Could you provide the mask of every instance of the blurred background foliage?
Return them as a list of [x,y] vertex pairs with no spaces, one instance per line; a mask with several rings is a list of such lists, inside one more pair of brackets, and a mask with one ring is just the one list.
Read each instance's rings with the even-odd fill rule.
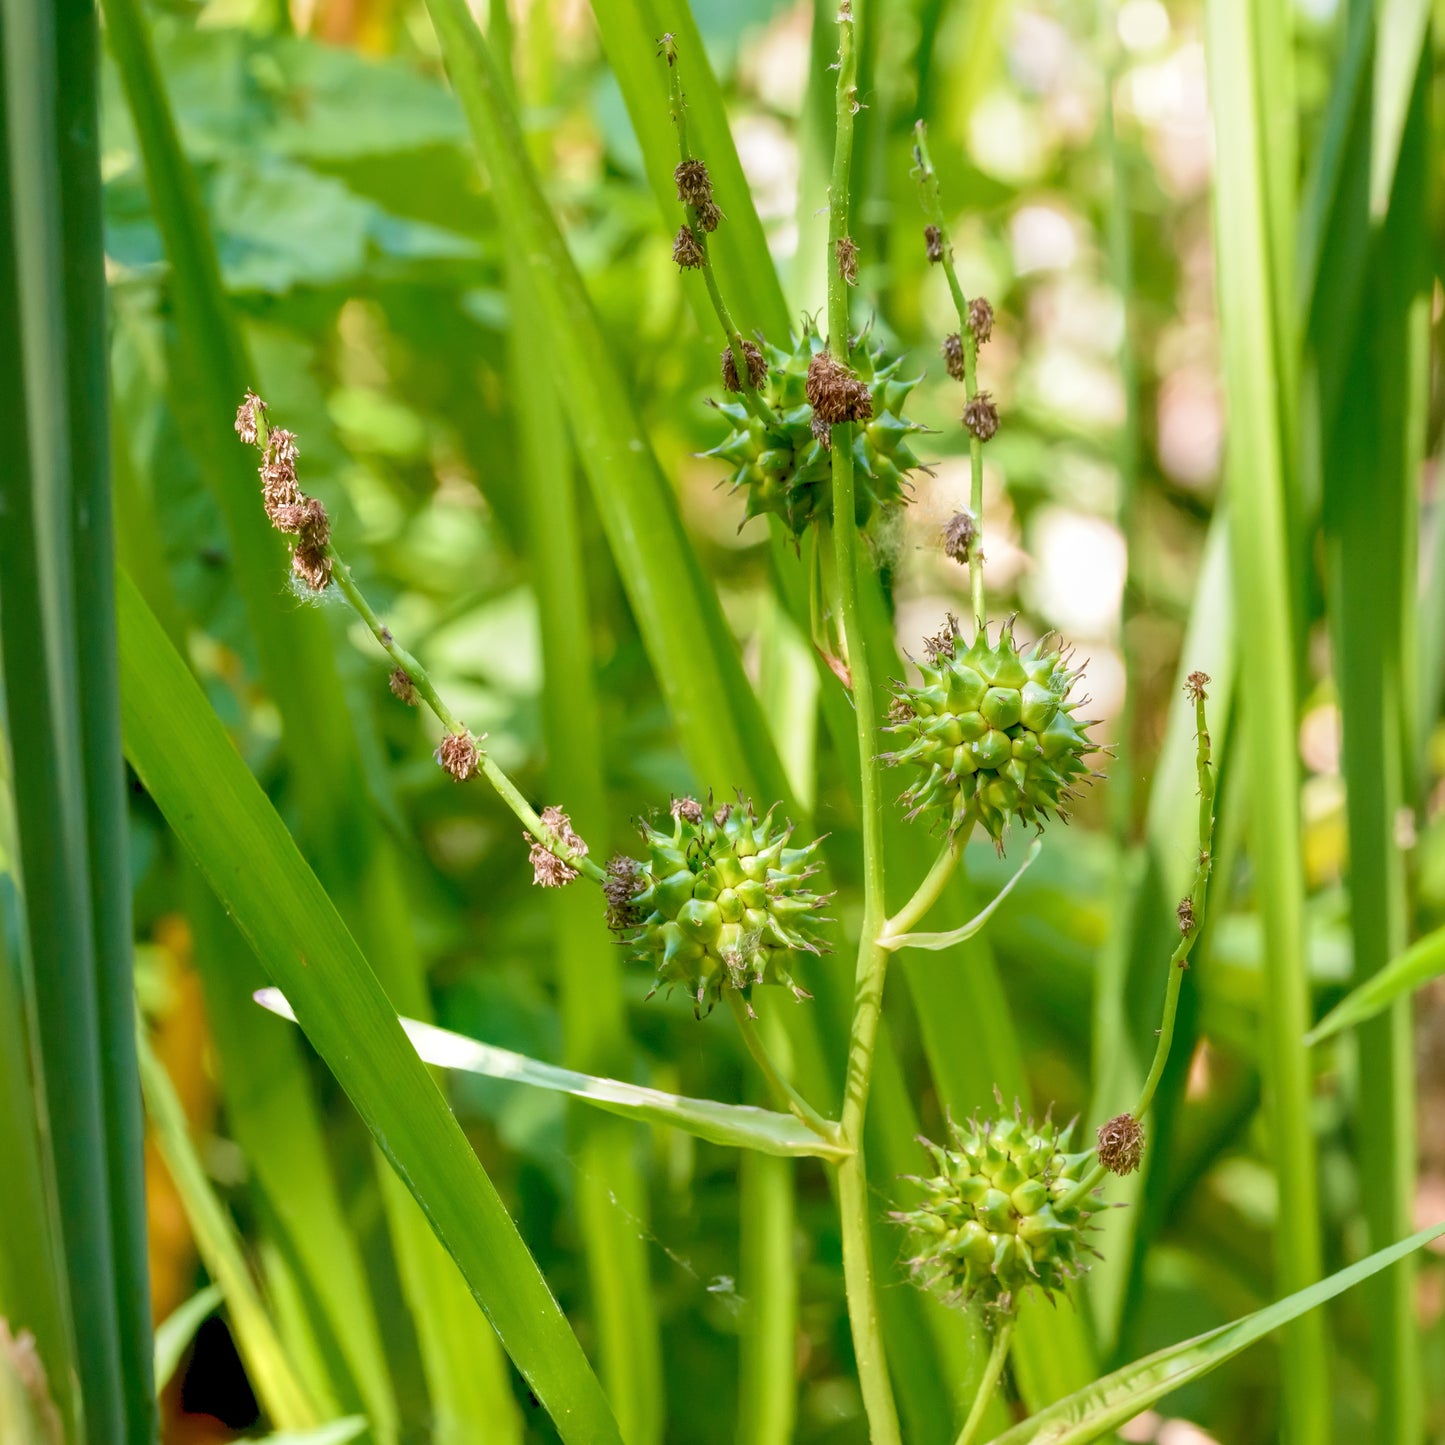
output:
[[[1027,634],[1057,627],[1088,659],[1088,687],[1119,762],[1047,846],[990,929],[1036,1103],[1090,1113],[1099,961],[1112,942],[1127,845],[1141,835],[1221,483],[1225,429],[1211,228],[1211,133],[1200,6],[1187,0],[874,0],[858,130],[861,284],[881,335],[923,376],[911,409],[931,427],[911,506],[877,545],[905,649],[966,603],[966,575],[939,550],[940,526],[967,499],[967,450],[937,346],[954,325],[942,275],[926,266],[910,166],[911,124],[928,119],[965,291],[989,296],[999,317],[981,369],[1005,422],[987,453],[988,585],[995,617],[1017,609]],[[427,663],[442,693],[537,802],[546,797],[538,569],[530,554],[517,388],[551,388],[545,353],[515,373],[507,246],[422,7],[407,0],[163,0],[147,14],[166,87],[264,397],[300,439],[304,485],[327,503],[341,550],[392,628]],[[801,647],[773,600],[767,536],[700,453],[719,441],[717,339],[694,322],[617,82],[583,0],[513,0],[479,16],[517,69],[530,143],[605,328],[610,367],[634,396],[753,677],[779,629]],[[266,689],[223,514],[206,484],[165,260],[124,95],[107,59],[101,95],[106,257],[111,302],[116,494],[122,558],[185,651],[245,759],[307,846],[303,777],[281,749],[280,701]],[[1241,833],[1249,784],[1227,747],[1223,842],[1211,925],[1190,975],[1184,1111],[1165,1124],[1123,1316],[1101,1359],[1129,1359],[1268,1302],[1278,1194],[1258,1106],[1262,939]],[[340,605],[324,603],[373,809],[393,847],[404,911],[439,1023],[545,1060],[563,1056],[554,929],[529,879],[517,823],[485,787],[457,788],[433,765],[431,721],[395,704],[369,639]],[[732,1440],[740,1339],[749,1321],[739,1256],[737,1155],[672,1133],[631,1128],[616,1136],[641,1167],[648,1199],[637,1215],[663,1340],[666,1440]],[[825,91],[810,85],[831,58],[830,7],[776,0],[695,0],[694,15],[725,93],[737,148],[796,316],[821,307]],[[237,953],[158,814],[137,787],[130,810],[143,1002],[209,1172],[263,1275],[274,1261],[274,1209],[226,1101],[206,958]],[[720,781],[691,777],[589,497],[579,489],[598,733],[612,826],[592,847],[627,847],[629,818]],[[507,1084],[451,1079],[453,1105],[590,1354],[598,1348],[575,1205],[584,1170],[561,1099]],[[1320,585],[1309,583],[1300,731],[1309,978],[1318,1015],[1351,977],[1339,720]],[[844,1442],[865,1438],[842,1297],[837,1224],[821,1167],[799,1164],[792,1245],[799,1284],[797,1439]],[[360,1246],[405,1438],[427,1438],[428,1391],[365,1134],[327,1073],[308,1061],[345,1224]],[[696,1095],[740,1099],[745,1059],[730,1026],[694,1023],[683,1000],[642,1002],[651,980],[625,969],[630,1077]],[[1278,1438],[1274,1347],[1255,1350],[1131,1428],[1128,1440],[1261,1442]],[[1321,1051],[1313,1107],[1329,1268],[1360,1253],[1362,1179],[1352,1145],[1353,1052]],[[207,1324],[165,1396],[168,1440],[225,1438],[260,1418],[219,1317]],[[1417,929],[1445,924],[1445,738],[1437,709],[1406,817]],[[203,1283],[191,1223],[164,1169],[150,1159],[148,1196],[154,1313],[164,1319]],[[1302,0],[1292,12],[1303,155],[1315,150],[1346,21],[1342,3]],[[1445,1207],[1443,1011],[1428,999],[1419,1021],[1421,1224]],[[1331,1307],[1341,1438],[1368,1438],[1362,1297]],[[1445,1429],[1445,1273],[1431,1261],[1420,1269],[1418,1312],[1435,1436]],[[799,790],[847,858],[857,817],[823,732]],[[895,977],[888,1014],[925,1131],[942,1128],[909,992]],[[1430,411],[1424,540],[1438,558],[1438,387]],[[1165,955],[1168,912],[1142,930],[1140,968]],[[1144,987],[1126,1025],[1150,1047],[1156,998]],[[972,848],[974,878],[1002,883],[1009,866]],[[519,1382],[513,1392],[536,1439],[550,1430]],[[1439,659],[1421,681],[1439,703]]]

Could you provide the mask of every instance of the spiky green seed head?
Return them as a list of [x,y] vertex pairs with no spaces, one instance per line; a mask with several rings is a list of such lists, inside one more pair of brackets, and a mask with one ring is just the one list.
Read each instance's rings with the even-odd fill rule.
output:
[[[827,427],[817,427],[807,391],[809,364],[826,349],[812,325],[808,325],[791,351],[765,344],[768,369],[760,393],[778,419],[777,427],[764,426],[741,402],[723,402],[717,407],[734,426],[727,438],[705,455],[722,459],[733,467],[731,486],[746,493],[746,520],[772,512],[782,518],[794,535],[801,536],[814,521],[831,517],[831,440]],[[922,465],[909,444],[912,435],[926,429],[903,418],[903,405],[919,378],[899,379],[900,359],[887,360],[882,347],[870,348],[863,338],[847,360],[852,372],[866,387],[871,405],[868,416],[854,427],[855,511],[859,527],[866,527],[874,518],[906,502],[907,473]]]
[[1047,1121],[1039,1128],[1016,1112],[1014,1116],[950,1126],[950,1148],[920,1140],[934,1163],[934,1175],[913,1180],[923,1195],[917,1207],[892,1216],[908,1230],[913,1278],[955,1304],[977,1303],[1004,1310],[1013,1309],[1023,1291],[1034,1286],[1050,1297],[1083,1271],[1084,1237],[1091,1216],[1102,1206],[1090,1194],[1076,1200],[1069,1198],[1091,1163],[1092,1152],[1067,1153],[1069,1129],[1060,1130]]
[[1003,624],[996,643],[989,643],[986,627],[965,650],[951,616],[942,633],[927,641],[920,685],[896,684],[894,701],[901,703],[886,730],[901,739],[897,749],[883,755],[885,763],[917,767],[922,773],[901,796],[911,819],[930,809],[940,809],[952,831],[976,816],[1001,850],[1011,817],[1039,827],[1051,811],[1064,818],[1076,783],[1090,776],[1084,758],[1096,749],[1074,712],[1081,702],[1069,700],[1069,691],[1081,673],[1068,667],[1065,655],[1047,636],[1025,651],[1014,643],[1011,619]]
[[749,800],[713,809],[689,798],[673,803],[671,830],[640,824],[647,857],[615,869],[617,898],[609,892],[609,922],[640,961],[656,969],[656,987],[682,986],[692,999],[697,1017],[710,1013],[728,987],[739,990],[746,999],[755,985],[786,985],[800,1000],[811,996],[792,979],[788,964],[795,953],[824,953],[822,909],[827,900],[808,885],[820,869],[815,859],[820,839],[800,848],[790,848],[792,823],[774,826],[774,808],[760,818]]

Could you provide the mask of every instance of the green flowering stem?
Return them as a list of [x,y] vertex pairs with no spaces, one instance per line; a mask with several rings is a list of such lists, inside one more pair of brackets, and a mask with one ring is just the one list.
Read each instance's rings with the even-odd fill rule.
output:
[[966,825],[950,831],[937,858],[913,895],[897,913],[886,920],[880,932],[879,943],[890,951],[902,945],[892,941],[900,936],[908,934],[941,897],[962,859],[965,844],[972,827],[971,817]]
[[[1035,837],[1023,862],[1003,887],[983,909],[958,928],[942,932],[908,932],[901,926],[914,900],[887,924],[880,940],[881,946],[890,952],[910,948],[937,951],[953,947],[973,937],[983,929],[1037,857],[1042,845],[1041,838]],[[941,858],[929,875],[930,880],[940,870]],[[937,891],[943,890],[940,882]]]
[[806,1126],[826,1141],[836,1144],[841,1140],[839,1125],[820,1114],[781,1073],[768,1052],[756,1026],[755,1016],[750,1012],[749,1005],[738,990],[729,988],[725,992],[744,1042],[767,1082],[787,1108]]
[[982,1422],[1002,1374],[1014,1330],[1015,1318],[1011,1313],[1003,1317],[994,1335],[988,1360],[972,1408],[954,1445],[971,1445]]
[[[1207,676],[1193,672],[1186,685],[1196,708],[1196,764],[1199,794],[1199,847],[1196,872],[1190,892],[1179,905],[1180,939],[1171,955],[1164,1003],[1154,1058],[1131,1116],[1141,1123],[1152,1104],[1166,1067],[1172,1046],[1184,972],[1203,926],[1207,890],[1212,870],[1213,854],[1214,804],[1216,784],[1212,761],[1212,745],[1205,710]],[[1064,1204],[1074,1203],[1100,1184],[1108,1172],[1101,1163],[1066,1197]]]
[[[969,320],[969,303],[962,290],[955,269],[952,245],[945,224],[938,179],[929,154],[925,122],[921,120],[915,124],[915,165],[913,173],[918,181],[921,206],[928,223],[938,229],[941,246],[941,264],[958,314],[965,373],[964,382],[966,403],[973,401],[977,394],[977,368],[978,342]],[[969,552],[970,591],[976,627],[982,628],[986,621],[982,568],[983,558],[983,485],[982,440],[970,432],[971,497],[970,508],[976,530]]]
[[[380,620],[355,582],[349,567],[332,546],[326,548],[333,564],[333,580],[338,589],[362,619],[392,661],[405,672],[416,692],[451,734],[465,736],[468,730],[452,713],[438,692],[426,670],[411,653],[396,642],[389,629]],[[509,777],[484,750],[478,748],[477,767],[531,835],[559,859],[599,883],[607,881],[604,869],[587,856],[565,847],[556,839]]]
[[[709,297],[722,328],[726,345],[731,353],[744,403],[755,418],[766,426],[777,427],[780,421],[765,399],[752,384],[743,338],[722,295],[710,257],[707,232],[700,223],[698,206],[687,204],[684,208],[703,259],[700,268]],[[668,73],[670,115],[677,135],[680,162],[686,163],[694,159],[687,138],[686,103],[682,87],[675,39],[670,33],[662,36],[659,51],[667,63]]]
[[[846,1290],[857,1368],[873,1445],[902,1445],[877,1310],[872,1269],[869,1200],[863,1145],[863,1131],[889,956],[877,939],[886,917],[882,851],[882,799],[879,775],[876,707],[858,597],[859,544],[856,517],[852,422],[832,427],[833,530],[839,622],[850,671],[859,749],[863,837],[864,903],[841,1130],[842,1141],[855,1151],[838,1165],[839,1202]],[[839,44],[834,158],[830,183],[829,258],[837,257],[837,242],[847,236],[854,118],[857,108],[855,28],[851,0],[841,0],[838,16]],[[840,363],[846,363],[850,353],[848,288],[839,267],[830,263],[828,293],[829,352]]]

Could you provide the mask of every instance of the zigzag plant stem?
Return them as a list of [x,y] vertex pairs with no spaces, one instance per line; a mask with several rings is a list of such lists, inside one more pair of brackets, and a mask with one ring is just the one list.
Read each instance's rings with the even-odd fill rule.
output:
[[[725,342],[730,350],[744,403],[757,420],[766,426],[775,427],[780,423],[769,404],[752,383],[743,337],[722,295],[710,257],[707,228],[700,222],[700,207],[685,203],[689,226],[697,243],[702,259],[700,268],[708,294],[723,331]],[[669,104],[670,114],[677,136],[680,163],[685,164],[694,160],[687,137],[686,105],[677,58],[676,41],[670,33],[661,38],[659,51],[668,66]]]
[[[832,426],[833,533],[839,618],[850,672],[859,747],[863,837],[864,905],[842,1117],[842,1139],[854,1152],[837,1166],[845,1280],[856,1363],[873,1445],[902,1445],[875,1297],[863,1131],[889,956],[877,939],[886,917],[882,849],[882,805],[875,700],[858,596],[859,538],[856,516],[852,421]],[[835,145],[829,197],[829,257],[831,263],[848,232],[854,115],[858,109],[856,35],[851,0],[841,0],[838,16],[839,42]],[[828,292],[828,347],[835,361],[847,365],[850,351],[848,286],[839,266],[830,264]]]
[[[955,269],[952,245],[944,220],[939,183],[928,149],[926,126],[922,119],[915,124],[915,175],[918,181],[921,205],[927,222],[937,230],[941,253],[940,260],[958,316],[964,364],[965,402],[972,402],[978,394],[977,379],[978,342],[970,321],[969,302],[963,292]],[[972,607],[976,628],[982,629],[986,622],[983,577],[983,487],[982,440],[970,432],[969,444],[971,475],[970,509],[975,528],[968,561]]]

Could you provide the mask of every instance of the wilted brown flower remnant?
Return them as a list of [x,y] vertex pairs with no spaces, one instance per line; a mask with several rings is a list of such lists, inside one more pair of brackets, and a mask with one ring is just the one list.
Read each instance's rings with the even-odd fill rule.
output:
[[530,842],[529,861],[533,867],[534,885],[542,887],[560,887],[574,881],[580,873],[553,849],[560,848],[573,858],[586,855],[588,851],[586,843],[575,831],[566,812],[558,806],[548,806],[541,814],[541,823],[553,840],[551,847],[527,833],[523,838]]
[[670,807],[670,813],[675,819],[679,818],[689,823],[700,824],[703,819],[703,809],[701,803],[694,799],[685,797],[672,800]]
[[389,683],[392,693],[400,700],[409,706],[417,706],[419,698],[414,684],[408,673],[402,667],[398,667],[390,673]]
[[1110,1120],[1098,1129],[1098,1152],[1100,1163],[1111,1172],[1121,1177],[1136,1171],[1141,1163],[1145,1141],[1141,1125],[1131,1114],[1122,1114]]
[[700,159],[690,158],[679,163],[674,172],[674,176],[679,201],[686,205],[698,207],[713,201],[712,184],[706,163]]
[[810,422],[810,432],[814,439],[826,450],[831,450],[831,428],[823,419],[814,413]]
[[948,373],[955,380],[964,381],[966,375],[964,350],[961,334],[955,332],[946,336],[942,345],[942,353]]
[[962,417],[962,424],[970,434],[983,442],[987,442],[997,433],[999,425],[999,412],[989,393],[980,391],[966,403]]
[[961,565],[967,565],[970,560],[972,548],[977,535],[977,527],[972,513],[963,509],[950,518],[943,530],[944,552]]
[[706,233],[715,232],[724,216],[721,210],[714,201],[709,199],[698,205],[696,209],[696,224],[698,229]]
[[1205,672],[1196,670],[1189,674],[1184,685],[1184,691],[1190,699],[1197,702],[1205,699],[1207,695],[1205,690],[1211,680]]
[[679,229],[675,238],[672,253],[675,263],[682,269],[699,269],[704,266],[706,258],[700,242],[691,227],[684,225]]
[[1181,934],[1187,935],[1194,931],[1196,920],[1194,904],[1191,897],[1187,896],[1180,900],[1177,906],[1176,913]]
[[[953,657],[959,634],[957,618],[952,613],[948,613],[945,618],[945,622],[939,633],[924,638],[923,645],[928,662],[936,663],[942,658]],[[910,717],[913,712],[910,706]]]
[[849,286],[856,286],[858,278],[858,245],[851,236],[843,236],[838,239],[835,246],[836,260],[840,276]]
[[442,740],[436,752],[437,762],[458,782],[465,781],[476,774],[480,752],[477,741],[469,732],[455,733],[449,732]]
[[924,227],[924,234],[927,257],[930,263],[936,264],[942,262],[944,255],[944,247],[943,234],[940,227],[931,224]]
[[968,324],[978,344],[982,345],[990,339],[994,322],[994,312],[990,302],[984,297],[974,297],[968,304]]
[[616,855],[608,862],[603,890],[607,903],[607,926],[615,932],[636,926],[641,920],[633,900],[646,884],[641,876],[642,865],[636,860],[624,855]]
[[[744,339],[741,344],[748,372],[748,384],[756,390],[765,384],[768,374],[767,361],[759,347],[752,342]],[[743,390],[732,349],[728,347],[723,350],[721,357],[722,378],[725,389],[730,392],[739,393]]]
[[916,715],[912,706],[905,698],[895,696],[890,703],[887,715],[889,723],[901,723],[911,719]]
[[253,392],[248,389],[238,407],[235,422],[236,433],[244,444],[253,446],[258,444],[258,423],[264,422],[265,403]]
[[872,416],[872,398],[868,387],[846,366],[837,361],[826,351],[820,351],[811,358],[806,377],[806,396],[816,418],[831,426],[852,421],[866,420]]

